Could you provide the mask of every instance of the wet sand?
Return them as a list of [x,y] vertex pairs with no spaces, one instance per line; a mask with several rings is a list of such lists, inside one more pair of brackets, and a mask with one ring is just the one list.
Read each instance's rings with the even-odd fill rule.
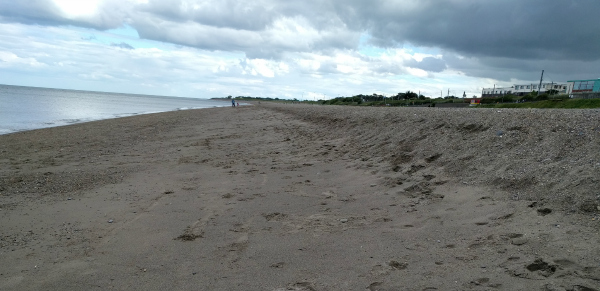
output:
[[439,290],[600,290],[600,183],[600,123],[598,110],[499,110],[424,108],[368,108],[260,103],[249,106],[181,111],[114,119],[0,136],[0,290]]

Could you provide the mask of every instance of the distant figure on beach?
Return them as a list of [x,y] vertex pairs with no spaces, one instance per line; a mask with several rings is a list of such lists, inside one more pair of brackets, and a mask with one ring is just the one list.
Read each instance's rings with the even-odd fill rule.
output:
[[239,102],[236,102],[236,106],[239,107]]
[[236,107],[236,103],[234,99],[232,99],[232,107]]

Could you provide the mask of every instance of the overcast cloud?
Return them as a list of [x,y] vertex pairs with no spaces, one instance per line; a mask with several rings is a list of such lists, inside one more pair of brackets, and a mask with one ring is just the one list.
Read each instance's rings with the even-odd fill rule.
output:
[[243,95],[297,98],[327,98],[343,95],[379,93],[392,94],[408,90],[421,91],[430,96],[439,96],[440,92],[451,88],[451,94],[480,94],[480,88],[538,81],[542,69],[548,81],[563,82],[573,79],[600,78],[600,23],[597,19],[600,0],[391,0],[386,1],[332,0],[285,1],[265,0],[250,1],[232,0],[40,0],[16,1],[0,0],[0,75],[6,84],[199,97]]

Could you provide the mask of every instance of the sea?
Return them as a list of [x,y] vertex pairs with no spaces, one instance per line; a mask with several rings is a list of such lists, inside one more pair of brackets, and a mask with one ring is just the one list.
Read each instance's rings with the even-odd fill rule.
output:
[[0,134],[7,134],[21,131],[60,126],[91,121],[162,112],[192,109],[231,106],[230,102],[217,100],[194,98],[142,95],[58,89],[5,85],[0,85]]

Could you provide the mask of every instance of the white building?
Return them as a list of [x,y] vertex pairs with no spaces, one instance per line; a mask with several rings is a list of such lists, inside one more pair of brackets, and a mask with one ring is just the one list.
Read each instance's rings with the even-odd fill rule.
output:
[[600,79],[588,79],[586,80],[574,80],[568,81],[568,86],[567,93],[570,97],[575,98],[600,98]]
[[542,89],[538,89],[539,83],[535,84],[516,84],[510,87],[483,88],[482,93],[482,97],[497,97],[507,95],[523,96],[528,94],[534,91],[542,93],[546,92],[550,90],[554,90],[558,91],[558,94],[566,94],[567,90],[567,83],[555,83],[542,83],[541,88]]
[[513,95],[520,96],[526,95],[533,91],[540,91],[541,94],[550,90],[556,90],[560,94],[566,94],[567,88],[567,83],[542,83],[541,88],[542,89],[538,89],[539,83],[535,84],[514,85]]
[[514,89],[514,87],[495,87],[493,88],[483,88],[482,93],[482,97],[494,97],[503,96],[511,93]]

